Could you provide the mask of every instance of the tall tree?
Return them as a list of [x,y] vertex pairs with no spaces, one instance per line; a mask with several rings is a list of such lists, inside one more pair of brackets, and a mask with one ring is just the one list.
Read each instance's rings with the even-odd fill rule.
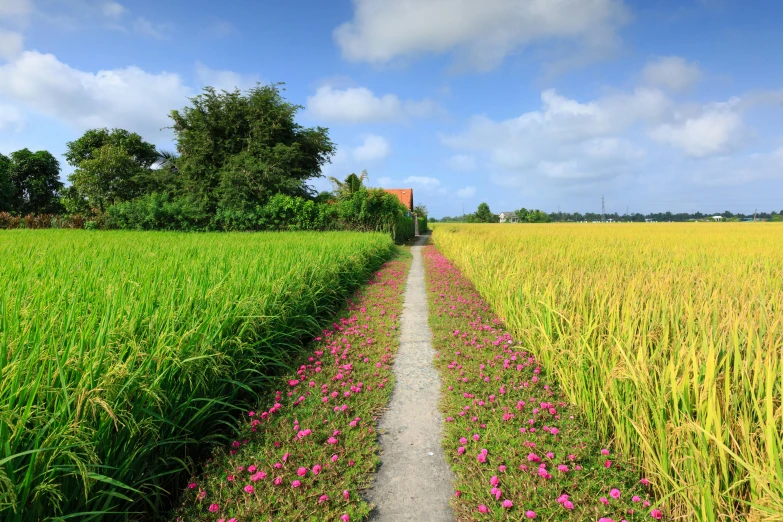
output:
[[10,212],[15,211],[15,188],[11,178],[11,168],[12,164],[10,159],[0,153],[0,212]]
[[59,180],[60,166],[56,158],[47,151],[38,151],[34,153],[27,148],[11,153],[11,180],[14,186],[14,209],[22,214],[35,213],[56,213],[60,211],[59,194],[63,187],[63,183]]
[[122,149],[131,157],[136,164],[143,168],[151,168],[159,159],[159,154],[154,145],[143,140],[139,134],[118,128],[112,129],[101,128],[87,130],[84,135],[77,140],[66,143],[67,151],[64,155],[68,163],[74,167],[79,167],[83,161],[95,159],[101,149],[108,145]]
[[217,92],[213,87],[205,87],[202,93],[191,99],[191,106],[170,112],[180,155],[177,165],[186,192],[212,209],[218,206],[229,208],[242,208],[266,202],[270,196],[279,193],[291,195],[311,195],[312,190],[305,184],[308,180],[321,176],[321,168],[334,155],[335,148],[325,127],[305,128],[295,122],[295,115],[304,107],[288,103],[281,95],[280,84],[253,87],[245,95],[238,90]]
[[110,130],[103,128],[87,130],[81,138],[67,143],[66,161],[77,169],[69,176],[73,189],[68,192],[68,207],[81,206],[83,201],[93,208],[103,209],[112,204],[133,199],[143,194],[155,191],[169,191],[172,181],[169,169],[152,169],[153,165],[160,164],[161,156],[153,144],[145,141],[136,133],[117,128]]
[[499,217],[492,213],[487,203],[483,202],[479,205],[475,215],[476,221],[484,223],[493,223],[499,221]]
[[81,161],[78,167],[68,178],[76,192],[86,200],[92,208],[103,210],[112,204],[133,199],[143,194],[146,176],[149,170],[138,163],[133,156],[127,153],[125,149],[111,144],[107,144],[91,152],[88,158]]

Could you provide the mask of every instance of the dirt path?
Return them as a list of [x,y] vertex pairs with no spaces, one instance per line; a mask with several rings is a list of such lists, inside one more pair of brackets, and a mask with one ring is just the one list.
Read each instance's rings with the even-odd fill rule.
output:
[[412,248],[413,260],[407,281],[403,312],[401,318],[400,347],[393,367],[396,383],[389,407],[379,424],[382,464],[377,474],[374,486],[367,499],[377,506],[369,520],[380,522],[403,521],[441,522],[454,521],[454,515],[448,503],[453,493],[452,485],[453,475],[445,459],[441,445],[442,431],[442,419],[438,407],[441,381],[432,364],[434,353],[431,343],[431,332],[428,325],[427,300],[421,249],[428,236],[422,236]]

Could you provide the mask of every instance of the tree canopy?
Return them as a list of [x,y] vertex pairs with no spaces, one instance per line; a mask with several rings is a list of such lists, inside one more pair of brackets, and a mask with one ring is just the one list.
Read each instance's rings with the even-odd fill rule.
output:
[[295,196],[312,196],[312,191],[305,182],[321,175],[321,168],[334,155],[335,147],[329,138],[327,128],[305,128],[295,122],[295,115],[304,107],[286,102],[281,94],[280,84],[253,87],[245,95],[238,90],[217,92],[213,87],[205,87],[202,93],[190,99],[192,105],[170,113],[180,156],[177,162],[177,169],[182,179],[184,191],[211,209],[218,207],[239,209],[265,203],[272,195],[279,193]]
[[[0,163],[5,164],[13,187],[11,196],[6,204],[10,210],[24,214],[33,213],[39,214],[48,213],[56,213],[60,211],[59,194],[63,186],[59,179],[60,167],[59,163],[53,155],[47,151],[41,151],[33,152],[25,148],[10,154],[10,162],[0,159]],[[0,171],[5,167],[0,166]]]

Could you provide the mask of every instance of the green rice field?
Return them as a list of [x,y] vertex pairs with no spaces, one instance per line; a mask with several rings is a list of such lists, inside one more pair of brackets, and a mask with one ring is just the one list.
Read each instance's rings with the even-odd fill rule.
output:
[[194,234],[66,230],[0,231],[0,509],[0,519],[11,521],[118,519],[152,519],[170,507],[170,492],[183,488],[183,471],[193,471],[193,462],[234,431],[237,417],[254,403],[270,378],[295,363],[300,347],[319,331],[319,323],[343,306],[348,295],[388,258],[394,248],[388,234],[328,233]]

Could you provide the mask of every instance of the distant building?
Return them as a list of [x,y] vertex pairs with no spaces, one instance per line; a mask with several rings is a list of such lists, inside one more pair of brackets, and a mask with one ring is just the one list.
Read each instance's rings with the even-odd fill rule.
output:
[[414,205],[413,196],[413,192],[412,188],[405,188],[403,189],[382,189],[387,193],[395,195],[406,208],[412,213]]
[[499,223],[519,223],[519,218],[515,212],[501,212],[499,215]]
[[712,216],[712,219],[716,221],[720,221],[724,218],[723,217],[719,215],[714,215],[716,216]]

